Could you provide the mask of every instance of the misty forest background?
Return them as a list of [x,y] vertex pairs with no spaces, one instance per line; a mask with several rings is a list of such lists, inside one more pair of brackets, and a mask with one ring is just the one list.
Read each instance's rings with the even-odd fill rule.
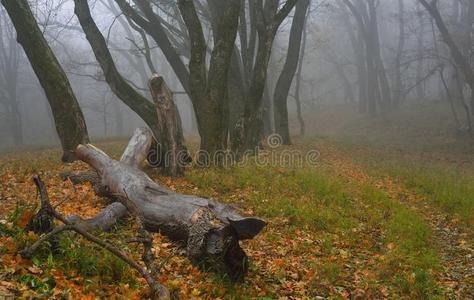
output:
[[[465,105],[470,105],[470,93],[464,74],[451,56],[450,51],[442,39],[431,16],[418,1],[379,1],[374,16],[370,16],[367,3],[354,3],[364,16],[367,30],[371,30],[368,18],[375,18],[378,43],[375,52],[379,52],[378,79],[370,80],[377,91],[372,104],[366,99],[365,41],[357,20],[347,5],[340,1],[313,1],[304,16],[304,31],[294,33],[293,41],[289,41],[293,19],[293,12],[278,28],[268,64],[266,86],[262,101],[266,133],[275,131],[274,121],[276,88],[287,61],[291,59],[288,51],[289,45],[295,49],[301,48],[299,65],[296,56],[296,74],[286,98],[294,135],[300,133],[297,122],[297,96],[304,120],[311,125],[304,133],[311,136],[325,133],[324,129],[345,122],[344,118],[328,125],[311,126],[318,122],[316,115],[330,106],[351,105],[355,113],[386,115],[405,106],[420,110],[419,106],[444,103],[443,110],[452,111],[449,107],[451,100],[456,114],[446,121],[446,130],[466,131],[470,123],[466,120]],[[143,125],[143,121],[112,92],[74,14],[74,3],[70,1],[37,1],[30,4],[43,33],[67,74],[85,117],[90,137],[94,139],[129,136],[137,126]],[[1,147],[7,149],[20,146],[47,145],[58,142],[50,107],[36,76],[16,39],[15,31],[6,11],[2,9],[2,56]],[[95,1],[90,3],[92,16],[105,37],[116,66],[132,87],[146,96],[148,80],[154,70],[164,76],[175,96],[186,136],[198,136],[198,131],[192,103],[157,42],[142,29],[130,26],[134,24],[112,1]],[[459,49],[469,62],[471,42],[469,1],[448,1],[439,4],[443,19]],[[166,30],[186,65],[189,58],[189,37],[175,5],[165,2],[157,8]],[[449,89],[450,98],[439,75],[442,69]],[[209,35],[210,25],[205,19],[202,30]]]
[[[194,299],[379,299],[468,299],[474,296],[474,188],[472,184],[474,177],[474,0],[98,0],[0,0],[0,195],[0,297],[107,298],[117,294],[127,298]],[[304,154],[317,149],[318,161],[296,166],[287,161],[289,150]],[[248,158],[267,155],[272,150],[286,164],[262,165]],[[227,165],[212,156],[226,150],[245,164]],[[209,154],[206,158],[194,156],[199,149]],[[64,230],[76,233],[55,236]]]

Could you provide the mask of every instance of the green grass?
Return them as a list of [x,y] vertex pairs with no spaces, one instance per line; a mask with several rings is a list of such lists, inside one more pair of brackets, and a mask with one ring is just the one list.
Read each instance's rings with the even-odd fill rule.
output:
[[[384,193],[370,186],[346,182],[337,177],[330,169],[323,166],[312,169],[284,169],[250,165],[236,168],[226,169],[193,170],[187,174],[188,179],[208,196],[218,194],[232,202],[239,193],[246,199],[242,206],[254,209],[256,215],[265,218],[287,218],[290,226],[284,230],[290,235],[297,229],[306,228],[323,239],[323,250],[327,255],[340,250],[333,246],[334,241],[331,234],[342,236],[346,243],[352,243],[350,247],[356,247],[360,241],[357,234],[351,234],[352,230],[362,223],[367,227],[367,232],[380,231],[379,242],[382,248],[374,250],[386,257],[379,263],[376,280],[392,287],[399,296],[422,298],[433,298],[441,293],[435,282],[433,274],[439,267],[438,258],[430,243],[431,233],[430,228],[420,216],[388,198]],[[339,285],[345,275],[340,262],[328,262],[312,266],[328,284]],[[390,251],[386,249],[387,244],[396,244]],[[358,248],[352,250],[357,253]]]
[[438,159],[424,159],[420,156],[416,155],[407,157],[395,152],[387,152],[376,150],[345,141],[338,143],[339,147],[347,153],[351,153],[351,157],[363,165],[368,173],[381,178],[386,176],[390,176],[413,192],[425,198],[429,203],[433,204],[450,216],[459,218],[468,229],[474,225],[474,173],[469,166],[460,166],[459,162],[453,163],[446,156],[434,156]]
[[424,196],[431,202],[438,206],[448,214],[458,216],[467,226],[474,226],[474,175],[458,171],[454,169],[442,168],[423,164],[398,162],[398,163],[387,165],[384,169],[387,173],[396,178],[407,187]]
[[[53,268],[57,268],[63,271],[67,278],[74,278],[79,275],[94,281],[98,284],[115,284],[119,282],[133,286],[137,286],[137,274],[124,262],[109,252],[71,232],[66,232],[59,235],[57,240],[59,244],[59,253],[53,254],[50,241],[48,241],[42,244],[34,254],[31,260],[32,264],[45,271],[41,276],[33,274],[25,274],[17,280],[38,293],[41,297],[46,297],[50,296],[55,285],[54,278],[49,274]],[[32,209],[31,205],[23,204],[19,204],[15,210],[11,213],[7,220],[11,226],[0,224],[0,234],[14,238],[18,251],[31,244],[38,238],[34,235],[30,235],[22,229],[17,226],[18,220],[22,214],[26,209]],[[131,253],[129,247],[126,243],[126,238],[130,239],[134,233],[133,229],[129,226],[120,226],[119,231],[101,232],[98,236],[104,240],[110,241],[120,249],[126,253]],[[6,252],[0,244],[0,254]]]
[[[431,231],[421,216],[411,211],[401,204],[393,202],[386,194],[375,187],[339,177],[331,166],[323,164],[313,167],[300,168],[261,166],[250,163],[242,166],[227,168],[192,169],[187,172],[186,179],[193,187],[197,187],[199,195],[209,197],[236,204],[251,214],[265,219],[269,224],[263,233],[250,242],[253,249],[258,250],[267,247],[284,250],[282,267],[272,270],[267,268],[274,256],[255,257],[250,263],[249,281],[241,285],[230,284],[225,276],[212,275],[205,278],[216,288],[205,292],[208,297],[221,297],[223,287],[227,299],[250,299],[255,293],[256,280],[269,286],[266,293],[261,299],[273,299],[282,295],[274,287],[280,287],[286,282],[291,264],[291,257],[300,259],[297,269],[313,271],[314,275],[305,283],[308,297],[333,296],[334,291],[328,288],[347,286],[347,282],[353,280],[355,270],[367,270],[371,275],[364,279],[364,284],[376,298],[380,298],[380,288],[386,287],[391,298],[421,299],[435,298],[443,294],[436,282],[436,273],[439,268],[438,258],[431,244]],[[46,245],[35,255],[34,263],[46,271],[53,265],[72,278],[80,274],[97,285],[106,284],[127,283],[135,287],[137,276],[120,261],[105,251],[74,235],[62,235],[60,245],[62,250],[60,256],[53,256]],[[102,238],[112,241],[126,252],[133,253],[138,258],[139,253],[128,247],[125,241],[134,234],[130,225],[121,225],[119,230],[101,234]],[[33,275],[20,278],[27,287],[35,286],[46,298],[54,284],[49,280],[48,271],[42,276]],[[2,225],[0,229],[1,234],[14,236],[20,247],[32,243],[32,238],[17,228],[9,229]],[[44,162],[29,163],[29,167],[24,167],[24,163],[10,162],[17,165],[25,174],[44,169]],[[13,225],[22,212],[20,208],[11,215],[10,221]],[[302,231],[310,237],[310,241],[295,238]],[[185,186],[177,188],[186,193],[196,193]],[[296,246],[291,248],[291,241],[296,241]],[[112,146],[113,153],[121,152]],[[354,269],[346,268],[349,263]],[[361,265],[354,264],[357,259]],[[30,175],[24,175],[26,181]]]

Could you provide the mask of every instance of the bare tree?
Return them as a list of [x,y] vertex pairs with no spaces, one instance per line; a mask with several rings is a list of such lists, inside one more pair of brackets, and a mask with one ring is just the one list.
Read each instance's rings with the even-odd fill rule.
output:
[[345,6],[341,6],[340,9],[342,12],[341,18],[345,29],[349,37],[351,44],[353,52],[353,59],[355,63],[357,70],[358,99],[359,105],[359,112],[363,113],[367,113],[367,93],[368,89],[367,84],[367,67],[365,53],[365,47],[363,33],[360,29],[355,31],[353,25],[348,14]]
[[75,160],[74,149],[80,144],[87,143],[89,139],[86,124],[81,110],[69,82],[67,77],[54,54],[45,39],[36,21],[26,0],[2,0],[3,5],[7,11],[16,30],[18,42],[22,45],[25,52],[48,98],[55,122],[57,132],[61,142],[63,150],[62,161],[69,162]]
[[255,55],[255,61],[250,78],[250,85],[245,100],[243,119],[243,140],[240,149],[241,153],[248,150],[253,150],[258,147],[263,136],[262,100],[267,76],[267,70],[273,43],[278,30],[282,22],[292,10],[298,1],[296,0],[287,0],[280,9],[278,0],[268,0],[263,5],[263,1],[249,1],[255,11],[255,25],[258,38],[258,45]]
[[[433,18],[440,33],[444,41],[448,47],[450,51],[452,57],[456,65],[459,69],[464,77],[471,90],[471,103],[474,103],[474,72],[470,66],[468,58],[465,57],[453,38],[446,25],[444,21],[438,8],[438,0],[432,0],[430,3],[426,0],[418,0],[426,9]],[[470,5],[473,7],[472,9],[474,10],[474,5]]]
[[23,132],[22,115],[17,95],[19,71],[19,66],[21,58],[20,48],[15,40],[15,31],[12,25],[9,21],[3,8],[0,12],[0,97],[0,103],[4,106],[6,113],[6,118],[9,125],[12,138],[15,146],[20,146],[24,143]]
[[401,64],[403,56],[405,45],[406,34],[405,29],[405,7],[404,0],[398,0],[398,18],[399,32],[398,43],[395,61],[395,79],[394,94],[393,105],[397,106],[401,103],[404,88],[402,79],[402,75]]
[[276,84],[276,87],[274,92],[275,114],[275,125],[276,131],[282,138],[283,144],[291,144],[289,128],[288,115],[287,101],[292,82],[298,67],[298,63],[300,58],[303,33],[309,7],[310,7],[310,0],[300,0],[296,5],[295,13],[293,19],[290,31],[288,47],[285,64]]

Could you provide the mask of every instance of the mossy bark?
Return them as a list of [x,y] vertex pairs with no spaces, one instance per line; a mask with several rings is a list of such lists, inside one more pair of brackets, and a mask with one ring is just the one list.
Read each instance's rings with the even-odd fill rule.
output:
[[197,157],[200,164],[221,163],[214,158],[216,153],[226,148],[226,143],[228,135],[228,101],[227,86],[234,47],[238,26],[238,19],[242,2],[235,0],[230,0],[225,2],[211,1],[210,5],[213,33],[215,42],[210,58],[209,69],[206,68],[206,56],[207,48],[200,20],[193,2],[181,0],[178,4],[183,19],[188,30],[192,46],[189,65],[190,75],[190,95],[193,101],[201,137],[201,152],[209,154]]
[[282,22],[295,6],[298,0],[289,0],[279,9],[278,1],[255,2],[255,24],[258,35],[258,45],[256,54],[255,65],[253,70],[249,89],[245,101],[245,106],[243,120],[243,140],[239,152],[241,155],[249,151],[253,151],[258,150],[262,139],[264,126],[262,110],[262,103],[265,85],[267,78],[267,71],[273,44],[276,34]]
[[88,143],[89,139],[85,120],[67,77],[54,54],[43,35],[28,4],[27,0],[2,0],[3,5],[7,11],[17,32],[17,40],[22,46],[45,92],[51,108],[56,128],[63,150],[63,155],[62,160],[68,162],[76,160],[74,153],[75,148],[80,144]]

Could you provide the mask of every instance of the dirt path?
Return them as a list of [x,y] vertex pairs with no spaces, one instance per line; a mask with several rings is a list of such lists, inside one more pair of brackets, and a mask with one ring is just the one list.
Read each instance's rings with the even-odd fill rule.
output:
[[474,299],[474,241],[469,237],[468,233],[463,231],[460,222],[432,205],[426,197],[408,189],[390,177],[380,178],[370,176],[364,169],[362,165],[355,162],[344,153],[342,153],[334,146],[325,143],[321,145],[321,156],[324,162],[334,166],[334,168],[339,175],[348,180],[365,184],[370,184],[385,192],[392,200],[403,204],[410,209],[421,215],[430,226],[433,233],[433,242],[439,254],[443,270],[437,277],[439,285],[445,289],[447,297],[454,299]]

